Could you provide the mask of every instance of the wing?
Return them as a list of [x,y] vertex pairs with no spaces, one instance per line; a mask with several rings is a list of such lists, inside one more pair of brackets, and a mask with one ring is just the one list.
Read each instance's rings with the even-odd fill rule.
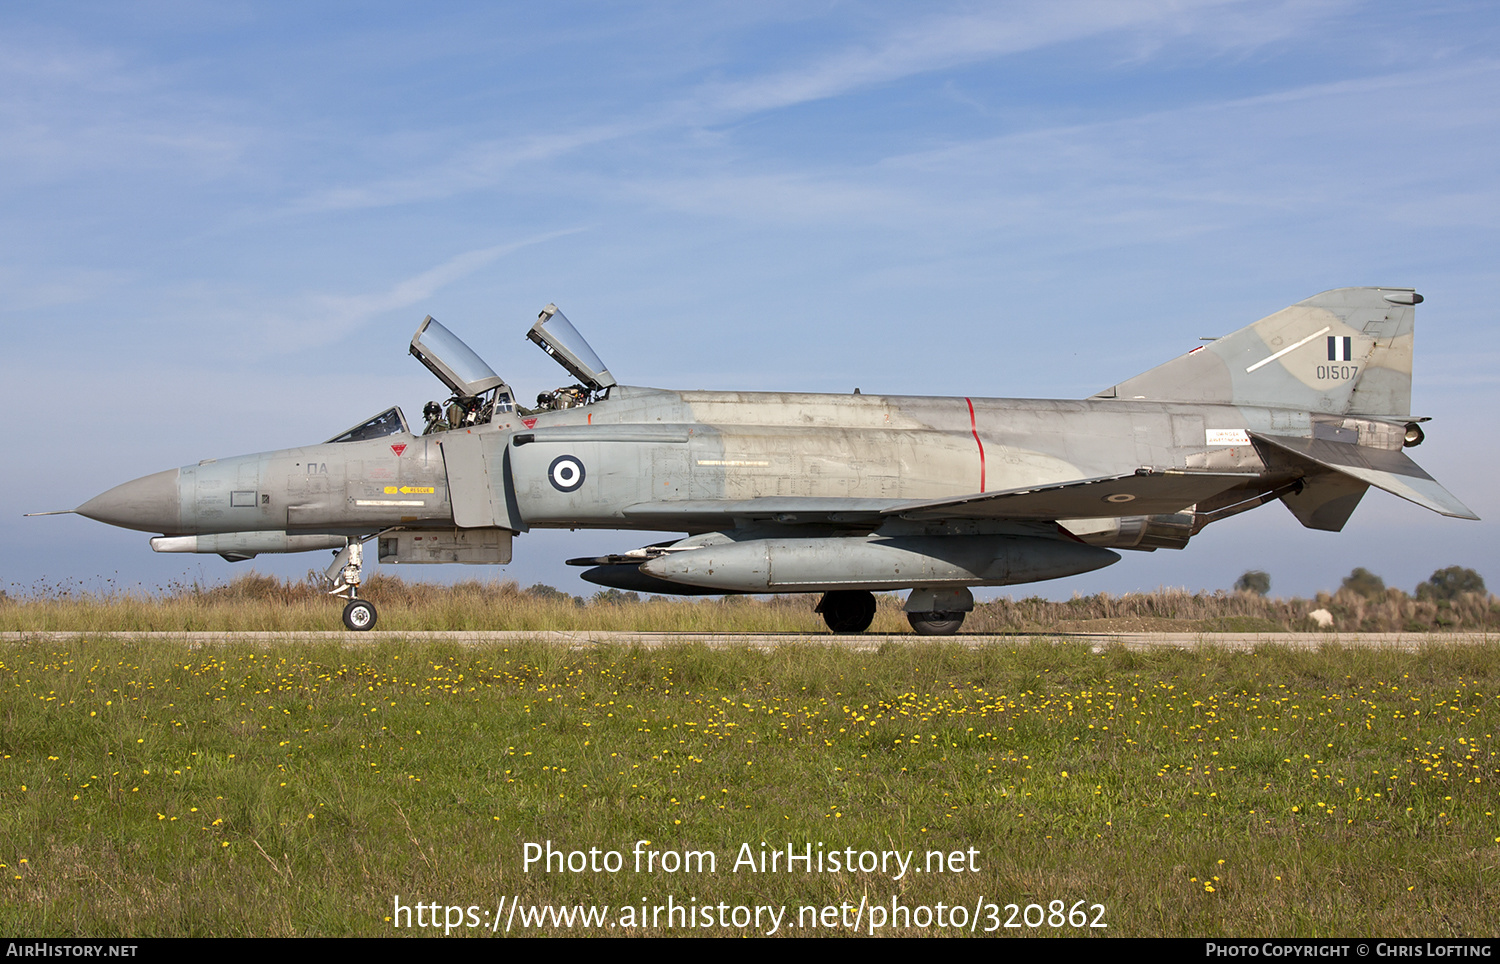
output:
[[1104,477],[946,499],[906,503],[883,510],[883,515],[895,515],[914,520],[961,519],[1001,519],[1044,520],[1112,517],[1174,513],[1258,477],[1252,473],[1207,473],[1166,471]]
[[633,520],[652,521],[668,529],[722,525],[727,520],[768,520],[786,523],[875,524],[892,516],[916,520],[971,519],[1034,521],[1085,518],[1098,518],[1173,513],[1258,477],[1251,473],[1205,473],[1168,471],[1093,478],[936,500],[778,497],[723,501],[703,500],[636,504],[623,510]]

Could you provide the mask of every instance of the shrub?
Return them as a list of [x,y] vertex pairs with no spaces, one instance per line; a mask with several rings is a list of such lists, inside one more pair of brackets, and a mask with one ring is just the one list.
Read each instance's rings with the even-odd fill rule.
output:
[[1352,592],[1371,600],[1377,600],[1385,596],[1386,589],[1383,579],[1379,576],[1362,567],[1357,567],[1342,582],[1341,588]]
[[1416,595],[1419,600],[1442,601],[1452,602],[1464,593],[1482,593],[1486,592],[1484,581],[1474,569],[1452,566],[1434,572],[1428,581],[1422,583],[1417,587]]
[[1268,594],[1271,583],[1269,574],[1260,570],[1250,570],[1243,573],[1236,581],[1234,585],[1235,591],[1252,593],[1263,597]]

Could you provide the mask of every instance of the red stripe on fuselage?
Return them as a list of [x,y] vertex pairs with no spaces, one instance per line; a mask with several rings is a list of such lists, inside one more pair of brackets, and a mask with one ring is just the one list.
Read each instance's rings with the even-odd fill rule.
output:
[[980,464],[980,482],[979,491],[982,493],[986,491],[985,484],[985,456],[983,446],[978,433],[973,404],[970,399],[966,397],[971,423],[971,430],[978,449]]

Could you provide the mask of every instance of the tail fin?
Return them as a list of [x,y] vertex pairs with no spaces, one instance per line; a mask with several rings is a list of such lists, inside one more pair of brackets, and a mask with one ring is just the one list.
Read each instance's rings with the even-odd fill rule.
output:
[[1411,288],[1360,287],[1328,290],[1119,384],[1093,397],[1249,405],[1333,414],[1404,417],[1409,414],[1415,305],[1424,299]]

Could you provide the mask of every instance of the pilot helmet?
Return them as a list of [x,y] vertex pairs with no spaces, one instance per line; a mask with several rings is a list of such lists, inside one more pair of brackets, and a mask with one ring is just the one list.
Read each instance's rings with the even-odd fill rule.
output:
[[441,412],[440,406],[434,401],[428,401],[425,405],[423,411],[424,418],[430,421],[436,420],[439,416]]

